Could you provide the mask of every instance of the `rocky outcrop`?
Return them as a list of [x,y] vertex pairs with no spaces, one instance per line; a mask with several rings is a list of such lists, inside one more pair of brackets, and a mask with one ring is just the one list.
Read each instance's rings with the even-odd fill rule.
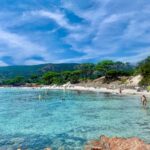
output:
[[95,140],[88,143],[87,144],[85,147],[85,150],[150,150],[150,144],[146,144],[141,140],[135,137],[131,138],[126,138],[128,139],[122,138],[116,138],[118,137],[110,138],[105,136],[101,136],[99,140]]

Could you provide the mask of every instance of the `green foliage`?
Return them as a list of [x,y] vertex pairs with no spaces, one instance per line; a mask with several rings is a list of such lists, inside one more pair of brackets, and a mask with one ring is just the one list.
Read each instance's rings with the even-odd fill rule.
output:
[[143,77],[142,81],[139,83],[142,85],[150,85],[150,57],[148,57],[148,58],[139,63],[138,67],[137,68],[137,72],[139,72]]
[[82,74],[81,70],[75,70],[77,71],[73,71],[71,74],[70,79],[71,84],[74,84],[79,82],[81,74]]
[[80,70],[76,70],[74,71],[66,71],[61,73],[61,80],[62,82],[60,83],[66,83],[70,81],[72,83],[78,83],[80,78],[81,72]]
[[70,80],[71,72],[72,71],[65,71],[61,73],[61,78],[63,83],[65,83]]
[[80,70],[80,77],[85,78],[92,78],[93,73],[95,68],[95,65],[91,63],[86,63],[82,64],[78,66],[78,70]]
[[3,82],[3,84],[8,85],[18,86],[26,84],[25,83],[25,81],[23,77],[19,76],[12,79],[6,80]]
[[129,71],[115,70],[109,70],[108,72],[107,70],[106,77],[108,79],[114,79],[112,80],[116,79],[121,76],[129,76],[133,74],[133,72]]
[[41,77],[35,74],[32,74],[31,77],[30,76],[27,80],[28,83],[38,83],[41,79],[39,78]]
[[96,65],[96,70],[101,72],[101,75],[106,77],[106,79],[116,79],[120,76],[129,76],[133,74],[134,70],[132,66],[128,63],[116,62],[114,62],[110,60],[105,60],[101,62]]
[[119,72],[115,70],[110,70],[106,72],[106,76],[104,76],[108,79],[117,79],[119,75]]
[[29,78],[34,74],[34,75],[41,76],[45,73],[49,71],[55,72],[72,71],[76,70],[79,65],[80,64],[72,63],[67,63],[69,64],[64,63],[62,64],[46,64],[38,65],[22,66],[12,66],[0,67],[0,79],[2,80],[6,80],[14,78],[17,76],[21,76],[28,79]]
[[64,84],[63,80],[59,77],[53,77],[52,85],[53,84],[59,85]]
[[32,80],[34,80],[38,79],[38,75],[34,74],[32,74],[31,77]]
[[59,73],[53,72],[48,72],[44,74],[42,78],[43,78],[45,84],[52,84],[55,80],[56,82],[56,77],[60,76],[59,75]]
[[[27,69],[25,66],[9,67],[11,73],[12,72],[13,72],[17,74],[15,71],[19,71],[18,72],[18,75],[23,74],[27,76],[23,79],[24,78],[13,77],[10,79],[3,79],[0,84],[13,85],[21,85],[26,83],[43,84],[49,85],[54,84],[60,85],[65,83],[70,82],[73,84],[77,83],[81,81],[86,81],[90,79],[91,80],[98,78],[102,76],[105,76],[106,80],[114,80],[118,78],[120,76],[128,76],[132,74],[134,69],[133,68],[129,63],[115,62],[111,60],[105,60],[101,62],[100,61],[97,65],[91,63],[75,64],[51,64],[32,66],[27,66]],[[3,70],[4,68],[2,69],[1,67],[0,72],[1,74],[1,69]],[[7,74],[9,72],[4,72]],[[23,71],[22,67],[23,68],[25,69]]]
[[102,76],[102,72],[98,71],[99,70],[94,70],[92,75],[92,79],[96,79]]
[[76,84],[74,83],[78,83],[80,78],[81,72],[80,70],[76,70],[74,71],[65,71],[60,73],[52,72],[48,72],[43,75],[42,80],[43,78],[43,83],[46,84],[55,84],[60,85],[66,83],[70,81],[70,82]]
[[105,60],[101,62],[99,62],[96,66],[96,70],[100,71],[102,74],[103,75],[105,76],[107,72],[111,69],[112,69],[112,67],[114,64],[114,62],[110,60]]
[[148,92],[150,92],[150,86],[148,86],[147,89]]

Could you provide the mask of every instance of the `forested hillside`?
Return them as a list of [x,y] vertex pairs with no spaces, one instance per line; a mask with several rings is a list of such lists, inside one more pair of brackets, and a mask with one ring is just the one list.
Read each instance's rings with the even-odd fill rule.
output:
[[1,74],[0,83],[2,85],[9,85],[18,86],[28,84],[48,84],[46,85],[55,84],[64,84],[68,82],[74,83],[78,83],[82,81],[93,80],[102,76],[105,76],[107,81],[110,80],[114,80],[118,79],[119,76],[129,76],[134,73],[134,68],[131,64],[127,63],[119,62],[115,62],[111,60],[105,60],[96,64],[92,63],[72,64],[74,63],[62,64],[47,64],[43,65],[25,66],[19,66],[1,67],[0,70],[0,76]]
[[141,62],[135,66],[129,63],[119,62],[120,61],[104,60],[97,63],[98,64],[91,63],[73,64],[75,63],[61,64],[45,64],[41,65],[25,66],[18,66],[0,67],[0,84],[3,85],[9,85],[18,86],[27,84],[48,85],[56,84],[59,85],[64,84],[68,82],[71,82],[72,84],[79,83],[83,81],[93,80],[101,77],[105,77],[105,81],[106,83],[115,81],[119,79],[121,77],[128,77],[140,74],[143,78],[141,82],[139,83],[142,85],[149,86],[150,84],[150,57],[149,57]]
[[45,64],[39,65],[23,66],[12,66],[4,67],[0,67],[0,80],[13,78],[17,76],[21,76],[25,78],[28,78],[30,76],[35,75],[33,74],[40,75],[46,72],[51,71],[57,72],[68,71],[68,70],[71,71],[75,70],[77,68],[78,64],[72,63],[68,63],[70,64]]

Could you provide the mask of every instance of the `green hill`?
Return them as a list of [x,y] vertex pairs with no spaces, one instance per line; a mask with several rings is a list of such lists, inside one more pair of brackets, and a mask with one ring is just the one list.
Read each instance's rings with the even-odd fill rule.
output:
[[34,74],[36,74],[40,75],[48,71],[56,71],[54,72],[69,71],[67,70],[71,71],[76,69],[79,64],[73,63],[64,64],[66,63],[62,64],[45,64],[39,65],[23,66],[14,66],[0,67],[0,80],[8,79],[13,78],[17,76],[21,76],[25,77],[25,78],[30,76]]

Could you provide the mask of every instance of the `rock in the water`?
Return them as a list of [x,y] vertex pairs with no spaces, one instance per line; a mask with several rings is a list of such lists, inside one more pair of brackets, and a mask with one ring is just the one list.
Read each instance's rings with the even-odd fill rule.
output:
[[135,137],[131,138],[116,138],[118,137],[110,138],[105,136],[101,136],[99,140],[95,140],[90,142],[85,146],[85,150],[150,150],[150,144],[147,144],[143,142],[143,141],[138,138]]

